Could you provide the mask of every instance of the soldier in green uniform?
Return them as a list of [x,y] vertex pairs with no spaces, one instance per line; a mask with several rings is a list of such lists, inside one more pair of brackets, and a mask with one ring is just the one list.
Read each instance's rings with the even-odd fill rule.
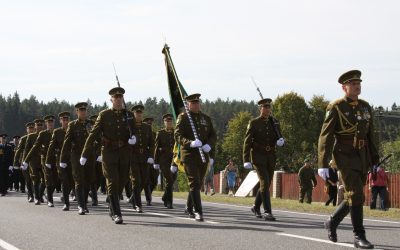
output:
[[52,169],[56,168],[57,170],[58,176],[61,181],[63,198],[64,205],[62,209],[64,211],[69,211],[70,204],[69,199],[69,194],[74,185],[74,182],[72,174],[72,166],[68,160],[67,165],[60,166],[61,151],[65,137],[66,132],[70,118],[70,113],[66,111],[58,114],[59,120],[61,127],[54,129],[47,152],[46,159],[46,164],[47,168]]
[[44,119],[46,126],[46,130],[41,131],[38,136],[33,146],[26,157],[27,162],[34,155],[40,154],[41,163],[45,181],[47,193],[47,202],[49,207],[54,207],[53,203],[53,193],[55,189],[55,185],[58,177],[57,174],[57,170],[55,167],[51,168],[51,165],[45,165],[46,156],[54,128],[54,115],[46,115]]
[[131,158],[131,170],[130,168],[133,191],[133,206],[140,214],[142,211],[141,192],[144,188],[147,202],[147,205],[151,205],[151,195],[148,188],[149,173],[150,169],[149,164],[154,164],[153,154],[154,152],[154,144],[153,133],[151,127],[147,124],[142,122],[144,106],[139,104],[131,108],[134,114],[136,123],[136,127],[135,134],[137,139],[137,143],[133,146]]
[[67,129],[61,152],[60,167],[64,168],[68,166],[67,162],[70,162],[72,167],[72,173],[75,184],[76,195],[78,203],[78,214],[83,215],[89,212],[87,205],[87,200],[89,189],[94,177],[93,174],[95,160],[94,151],[87,154],[86,161],[81,161],[80,157],[84,148],[85,143],[91,129],[90,121],[87,118],[87,108],[88,104],[85,102],[80,102],[75,105],[76,113],[78,118],[70,122]]
[[81,161],[85,161],[92,153],[95,145],[94,141],[101,137],[102,148],[101,150],[103,173],[106,179],[108,197],[110,204],[110,216],[116,224],[121,224],[123,221],[119,201],[119,196],[122,191],[124,186],[128,179],[130,157],[131,149],[129,145],[134,145],[136,142],[136,137],[131,133],[136,132],[135,124],[131,113],[124,106],[123,95],[125,92],[124,88],[117,87],[110,90],[109,93],[111,96],[112,108],[101,111],[92,130],[86,141],[84,149],[81,156]]
[[162,174],[165,179],[165,191],[162,197],[163,202],[165,207],[169,209],[173,209],[173,185],[177,177],[177,171],[172,172],[171,169],[173,157],[173,150],[175,142],[174,137],[173,118],[172,114],[164,114],[163,119],[165,128],[158,131],[155,137],[154,162],[154,169],[158,170],[161,169]]
[[[180,144],[180,158],[184,166],[184,169],[188,179],[190,189],[187,201],[186,213],[197,221],[204,221],[201,201],[200,192],[204,179],[209,159],[209,153],[216,143],[217,136],[212,124],[210,117],[200,111],[200,94],[193,94],[186,97],[185,100],[187,102],[189,113],[181,113],[178,117],[176,127],[174,134],[175,141]],[[204,160],[200,152],[201,150],[204,154]],[[194,131],[197,133],[195,137]]]
[[[264,217],[265,220],[272,221],[276,220],[272,213],[269,189],[272,181],[276,162],[276,149],[275,145],[283,146],[284,141],[279,128],[279,123],[271,114],[271,99],[267,98],[259,101],[258,104],[260,112],[260,116],[254,119],[249,122],[245,136],[243,151],[243,156],[244,168],[251,169],[253,164],[257,172],[260,183],[260,187],[257,193],[254,205],[251,209],[258,219]],[[264,213],[262,216],[260,209],[261,203],[263,204]]]
[[374,247],[366,238],[363,223],[363,205],[365,197],[363,192],[367,177],[368,170],[379,161],[379,157],[378,152],[374,143],[373,135],[374,131],[372,110],[369,104],[365,101],[358,98],[361,92],[361,72],[358,70],[352,70],[340,76],[338,82],[342,85],[342,89],[345,94],[344,98],[339,99],[328,105],[325,119],[320,134],[318,147],[319,167],[318,174],[325,179],[329,176],[329,162],[332,157],[341,173],[341,177],[344,184],[345,192],[345,198],[337,208],[333,215],[325,222],[325,226],[328,231],[328,236],[331,241],[336,242],[337,238],[336,229],[345,216],[350,212],[353,227],[354,237],[354,246],[358,248],[370,249]]
[[35,132],[28,135],[25,143],[23,155],[23,161],[22,166],[24,171],[29,168],[29,174],[33,184],[34,195],[35,201],[35,205],[39,205],[44,202],[43,198],[43,194],[45,189],[44,176],[42,169],[40,153],[31,153],[29,159],[27,156],[30,151],[34,145],[39,134],[43,130],[44,124],[44,120],[40,119],[34,119],[35,127]]
[[[101,160],[102,162],[101,155],[101,143],[100,139],[95,141],[94,150],[95,158],[96,158],[94,170],[94,177],[93,181],[90,186],[90,194],[92,201],[92,206],[97,206],[98,204],[98,197],[97,192],[98,188],[101,184],[102,180],[104,177],[102,171],[102,165]],[[89,117],[89,119],[92,124],[93,127],[94,125],[96,120],[98,116],[99,115],[93,115]]]
[[[147,194],[145,193],[148,206],[149,205],[151,205],[152,193],[157,186],[158,183],[159,169],[155,169],[153,166],[153,164],[149,164],[149,176],[147,188]],[[152,136],[153,140],[156,138],[156,132],[154,131],[152,126],[154,121],[154,118],[150,117],[147,117],[143,119],[143,123],[145,123],[149,125],[152,129]],[[154,149],[155,140],[153,142],[153,147]]]
[[312,200],[312,192],[314,188],[317,184],[317,182],[313,168],[311,166],[311,160],[307,158],[304,161],[304,165],[300,169],[298,173],[298,179],[300,188],[299,197],[299,203],[303,203],[305,195],[306,197],[307,195],[307,203],[311,204]]
[[22,161],[23,157],[23,153],[28,135],[35,132],[35,125],[33,122],[29,122],[25,124],[27,134],[21,137],[21,138],[14,156],[14,161],[13,165],[16,166],[20,166],[20,170],[23,177],[24,178],[27,189],[28,202],[32,202],[34,201],[33,192],[33,186],[32,181],[29,175],[29,171],[27,170],[23,170]]

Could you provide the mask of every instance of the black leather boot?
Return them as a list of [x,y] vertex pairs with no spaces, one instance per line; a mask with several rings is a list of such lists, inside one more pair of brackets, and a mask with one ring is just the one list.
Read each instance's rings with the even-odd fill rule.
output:
[[364,249],[373,249],[374,247],[366,238],[365,234],[365,230],[363,224],[363,207],[362,205],[359,205],[355,206],[351,206],[350,210],[351,218],[353,226],[354,238],[354,247]]
[[54,207],[53,194],[54,188],[51,186],[47,186],[47,203],[48,207]]
[[336,230],[341,221],[346,217],[350,210],[350,208],[347,202],[343,201],[337,208],[333,215],[331,215],[329,219],[324,223],[325,228],[328,230],[328,238],[333,242],[337,242],[337,234]]
[[254,215],[258,218],[262,218],[261,211],[260,212],[260,207],[262,203],[262,200],[260,191],[258,189],[258,192],[257,192],[254,204],[251,208],[252,213],[254,213]]
[[275,221],[276,219],[272,214],[271,204],[269,191],[265,192],[261,192],[260,190],[260,193],[263,205],[264,211],[264,212],[263,216],[266,221]]
[[195,215],[193,209],[193,200],[190,192],[189,191],[188,195],[186,207],[184,213],[188,215],[190,219],[191,218],[195,218]]
[[111,195],[110,198],[110,200],[112,208],[113,214],[112,218],[116,225],[117,224],[122,224],[123,222],[120,206],[119,200],[119,196],[117,195]]
[[98,204],[98,200],[97,189],[98,189],[96,185],[97,184],[92,184],[91,187],[91,194],[92,202],[92,206],[97,206]]
[[42,203],[44,203],[44,198],[43,200],[44,192],[46,187],[44,183],[40,183],[39,196],[41,204]]
[[40,197],[40,184],[38,183],[36,183],[32,186],[34,186],[34,191],[35,201],[35,205],[39,205],[41,204]]
[[81,215],[85,215],[84,206],[84,198],[85,200],[84,195],[83,189],[82,187],[78,187],[77,189],[76,187],[75,193],[78,204],[78,214]]
[[150,185],[146,185],[144,188],[145,195],[147,204],[147,206],[152,206],[152,197],[151,192]]
[[62,210],[65,211],[69,211],[70,204],[69,199],[69,192],[70,192],[69,188],[66,188],[63,184],[62,188],[62,192],[64,200],[64,205]]
[[25,185],[27,186],[28,194],[28,202],[34,202],[33,187],[32,182],[29,182]]
[[204,221],[202,209],[201,199],[200,194],[200,190],[193,190],[195,191],[190,191],[192,197],[195,213],[194,211],[195,219],[195,220],[200,222]]

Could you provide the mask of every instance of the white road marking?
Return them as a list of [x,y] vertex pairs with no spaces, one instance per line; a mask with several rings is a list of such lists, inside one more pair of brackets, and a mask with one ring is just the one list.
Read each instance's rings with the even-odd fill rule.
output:
[[6,250],[19,250],[18,248],[10,244],[5,241],[4,242],[1,238],[0,240],[0,247],[5,249]]
[[340,245],[341,246],[353,248],[354,246],[352,244],[344,243],[335,243],[328,240],[324,240],[316,238],[309,237],[297,235],[292,234],[280,233],[275,233],[280,236],[284,236],[301,239],[307,240],[324,243],[336,245]]

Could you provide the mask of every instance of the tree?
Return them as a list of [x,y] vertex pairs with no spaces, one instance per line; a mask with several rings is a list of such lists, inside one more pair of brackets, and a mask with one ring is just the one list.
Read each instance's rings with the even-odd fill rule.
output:
[[400,140],[395,140],[397,141],[390,142],[386,142],[382,144],[383,152],[384,157],[385,156],[392,152],[393,156],[385,166],[385,169],[390,172],[395,173],[396,173],[400,172]]
[[314,95],[308,104],[309,104],[310,113],[308,131],[308,142],[312,147],[313,152],[315,153],[317,152],[318,140],[320,132],[324,119],[325,119],[326,109],[329,103],[329,101],[325,99],[323,95]]

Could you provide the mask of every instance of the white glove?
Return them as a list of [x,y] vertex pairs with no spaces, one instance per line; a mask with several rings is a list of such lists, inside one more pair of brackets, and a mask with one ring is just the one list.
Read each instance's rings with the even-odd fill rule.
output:
[[213,158],[209,158],[209,162],[211,166],[214,164],[214,159]]
[[277,146],[282,147],[283,146],[285,142],[283,138],[279,138],[276,143]]
[[13,171],[14,167],[13,166],[9,166],[9,171]]
[[129,144],[132,145],[136,144],[136,139],[135,135],[132,135],[132,136],[128,141]]
[[252,169],[252,164],[249,162],[245,162],[244,164],[244,168],[247,169]]
[[158,164],[154,164],[153,167],[155,170],[159,170],[160,169],[160,165]]
[[178,168],[179,167],[175,166],[172,165],[170,169],[170,170],[172,173],[176,173],[178,169]]
[[98,156],[96,161],[98,162],[102,162],[102,156],[100,156],[102,155]]
[[211,150],[211,148],[209,144],[206,144],[202,146],[202,150],[206,153],[209,153]]
[[190,147],[193,148],[197,148],[202,146],[202,142],[198,139],[195,140],[190,143]]
[[45,164],[46,167],[50,169],[51,169],[51,164]]
[[21,165],[21,169],[24,170],[25,170],[29,167],[27,166]]
[[24,168],[22,169],[26,170],[28,167],[29,166],[27,162],[23,162],[22,164]]
[[87,158],[83,157],[82,158],[81,156],[80,161],[81,166],[84,166],[86,164],[87,160]]
[[147,161],[148,164],[154,164],[154,159],[150,157],[149,157]]
[[318,175],[325,181],[328,177],[329,179],[329,169],[327,168],[319,168],[318,171]]
[[67,166],[67,164],[65,163],[60,162],[60,167],[62,168],[66,168]]

